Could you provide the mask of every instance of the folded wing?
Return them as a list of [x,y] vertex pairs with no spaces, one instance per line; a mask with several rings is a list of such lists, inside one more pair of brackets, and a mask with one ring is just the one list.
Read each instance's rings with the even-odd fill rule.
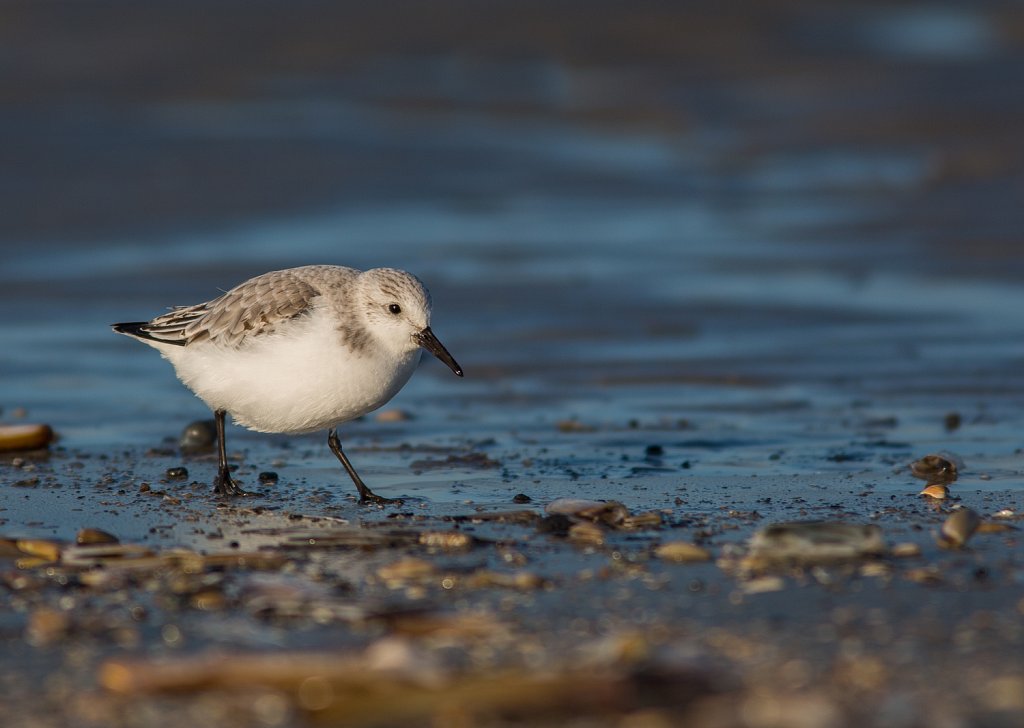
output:
[[230,347],[241,346],[248,338],[271,332],[282,323],[308,312],[320,291],[288,270],[268,273],[246,281],[214,300],[197,305],[178,307],[147,322],[136,322],[113,324],[114,330],[137,338],[184,346],[208,340]]

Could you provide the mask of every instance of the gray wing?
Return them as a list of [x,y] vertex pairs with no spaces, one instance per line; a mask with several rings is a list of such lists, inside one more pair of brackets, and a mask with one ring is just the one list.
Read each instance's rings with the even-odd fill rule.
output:
[[187,345],[206,340],[215,341],[226,346],[239,346],[249,337],[273,331],[275,327],[308,311],[320,291],[288,270],[268,273],[246,281],[218,298],[203,304],[176,308],[139,327],[133,335],[179,345]]

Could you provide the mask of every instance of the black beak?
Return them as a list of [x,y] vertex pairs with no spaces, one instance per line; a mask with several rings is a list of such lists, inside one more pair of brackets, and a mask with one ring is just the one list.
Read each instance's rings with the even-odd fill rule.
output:
[[414,335],[414,339],[425,349],[431,353],[450,368],[456,376],[463,377],[463,372],[461,368],[451,355],[436,337],[429,326]]

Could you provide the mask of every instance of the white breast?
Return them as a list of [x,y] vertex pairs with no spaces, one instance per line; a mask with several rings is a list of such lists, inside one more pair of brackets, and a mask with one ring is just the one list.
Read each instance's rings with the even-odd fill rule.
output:
[[258,335],[237,349],[220,346],[216,342],[206,341],[183,347],[152,343],[173,365],[180,380],[210,407],[227,411],[238,424],[259,432],[296,433],[322,430],[363,415],[381,406],[392,398],[408,380],[417,366],[421,352],[418,348],[397,357],[372,344],[356,354],[343,345],[334,320],[319,308],[310,314],[298,317],[272,333]]

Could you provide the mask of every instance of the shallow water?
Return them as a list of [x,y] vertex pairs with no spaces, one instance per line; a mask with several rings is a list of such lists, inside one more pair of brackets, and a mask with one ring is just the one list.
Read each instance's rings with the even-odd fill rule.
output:
[[[769,522],[807,516],[881,520],[893,538],[928,543],[938,515],[919,503],[906,463],[930,452],[952,450],[968,463],[954,491],[978,512],[1024,508],[1021,454],[1024,342],[1022,167],[1024,21],[1013,3],[954,9],[935,5],[750,8],[748,15],[641,4],[630,12],[597,4],[582,23],[571,5],[492,8],[498,19],[465,13],[456,24],[407,6],[400,33],[380,10],[335,7],[304,18],[262,3],[231,41],[193,37],[171,5],[155,3],[121,14],[116,28],[95,17],[47,17],[29,4],[16,6],[0,33],[12,68],[0,129],[7,141],[0,166],[0,342],[0,420],[48,422],[62,438],[34,487],[13,487],[23,469],[4,467],[2,534],[70,539],[84,524],[110,530],[125,540],[209,550],[214,530],[250,549],[272,543],[234,520],[281,519],[216,511],[206,493],[213,460],[179,456],[173,445],[184,424],[209,415],[154,352],[110,331],[109,324],[208,299],[255,273],[309,263],[403,267],[422,277],[434,295],[434,329],[467,372],[461,380],[430,359],[392,403],[414,419],[384,424],[371,416],[342,428],[346,451],[374,491],[408,499],[410,512],[429,518],[511,506],[514,494],[530,494],[535,509],[557,496],[615,498],[635,510],[670,509],[683,534],[698,533],[689,523],[755,509]],[[256,502],[275,511],[375,523],[388,516],[359,509],[322,436],[266,436],[231,427],[227,440],[247,485],[272,468],[282,480]],[[963,615],[979,604],[1003,616],[1019,611],[1020,544],[990,541],[949,568],[964,575],[979,562],[999,578],[983,598],[962,585],[941,593]],[[787,613],[816,617],[786,589],[751,607],[691,596],[681,586],[676,601],[644,602],[649,613],[703,627]],[[895,596],[869,590],[851,600],[900,620],[910,615],[917,585],[903,585]],[[531,555],[538,570],[557,575],[589,568],[604,557],[543,548]],[[416,466],[416,461],[485,452],[497,468]],[[179,513],[135,495],[143,482],[188,499]],[[743,542],[754,526],[746,521],[710,536],[719,549]],[[540,622],[570,608],[559,590],[538,598]],[[166,468],[186,464],[189,484],[163,483]],[[228,11],[211,9],[212,27],[234,27]],[[713,566],[700,566],[693,579],[724,582]],[[279,643],[299,647],[310,637],[285,630]],[[236,624],[245,635],[228,644],[255,645],[258,631]],[[218,633],[217,625],[194,620],[199,633]],[[531,18],[561,32],[534,33]],[[912,655],[931,661],[931,643]]]

